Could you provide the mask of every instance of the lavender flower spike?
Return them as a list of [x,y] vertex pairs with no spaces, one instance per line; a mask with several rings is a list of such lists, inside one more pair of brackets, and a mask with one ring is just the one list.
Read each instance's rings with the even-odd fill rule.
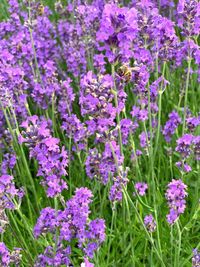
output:
[[200,265],[200,252],[196,249],[194,249],[193,252],[192,263],[192,267],[199,267]]
[[146,215],[144,219],[144,223],[147,228],[148,231],[150,232],[154,232],[156,228],[156,223],[155,219],[154,219],[152,214],[148,215]]
[[148,190],[148,185],[146,183],[142,182],[139,182],[135,184],[135,189],[140,196],[144,196],[146,193],[147,188]]
[[185,198],[187,195],[187,191],[186,193],[187,186],[181,181],[183,180],[177,180],[173,179],[168,185],[168,188],[165,195],[168,202],[168,203],[170,210],[169,214],[167,216],[167,220],[169,223],[170,224],[174,224],[174,223],[178,218],[180,214],[184,213],[185,207],[186,209],[186,203]]

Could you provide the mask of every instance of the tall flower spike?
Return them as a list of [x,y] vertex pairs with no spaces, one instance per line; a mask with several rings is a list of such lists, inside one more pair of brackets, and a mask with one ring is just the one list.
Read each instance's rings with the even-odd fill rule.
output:
[[156,223],[155,219],[154,219],[152,214],[148,215],[146,215],[144,219],[144,223],[147,228],[148,231],[150,232],[154,232],[156,228]]
[[21,127],[24,129],[19,137],[19,141],[26,144],[29,148],[30,156],[31,158],[35,158],[38,162],[39,166],[37,176],[43,176],[43,181],[42,179],[41,184],[45,187],[48,197],[53,197],[61,193],[65,189],[67,189],[67,183],[63,180],[62,176],[67,175],[66,168],[68,165],[68,156],[67,152],[64,147],[60,148],[59,146],[60,140],[57,138],[52,137],[51,130],[51,121],[41,118],[41,119],[37,116],[32,116],[22,123]]
[[10,252],[6,246],[3,242],[0,242],[0,265],[3,267],[7,267],[12,265],[13,266],[19,267],[20,266],[21,256],[20,254],[21,250],[20,248],[14,248],[14,250]]
[[144,196],[146,193],[147,188],[148,190],[148,185],[146,183],[142,182],[139,182],[135,184],[135,189],[140,196]]
[[193,140],[194,148],[194,155],[196,160],[200,160],[200,136],[195,136]]
[[193,252],[192,263],[192,267],[199,267],[200,265],[200,252],[196,249],[194,249]]
[[181,119],[176,111],[174,111],[169,114],[169,119],[166,123],[163,130],[163,134],[165,138],[165,139],[168,143],[170,142],[172,137],[175,132],[175,131],[180,123],[181,123]]
[[176,151],[180,153],[183,159],[185,159],[189,157],[192,151],[191,148],[193,141],[194,138],[193,135],[189,134],[186,134],[184,135],[180,138],[177,140],[177,144]]
[[173,224],[178,218],[180,214],[184,213],[184,211],[186,207],[186,201],[185,199],[187,195],[186,188],[187,190],[187,186],[181,181],[183,180],[177,180],[173,179],[172,182],[169,183],[167,187],[167,190],[165,196],[168,202],[168,203],[170,210],[169,214],[167,216],[167,222],[168,220],[169,224]]
[[[83,252],[85,257],[93,258],[95,252],[99,247],[105,239],[105,221],[102,219],[98,219],[90,220],[89,215],[91,211],[90,210],[89,205],[92,201],[93,194],[89,189],[85,188],[76,189],[75,195],[71,199],[67,201],[64,210],[56,210],[48,207],[42,210],[40,215],[34,228],[34,236],[37,238],[44,234],[51,233],[53,242],[56,242],[57,252],[54,247],[49,246],[45,249],[44,253],[38,256],[35,266],[44,266],[48,265],[55,266],[59,266],[64,264],[69,265],[70,263],[71,249],[75,246]],[[57,238],[54,238],[56,234]],[[85,264],[87,261],[85,258]]]
[[99,133],[103,133],[109,129],[110,127],[115,125],[114,121],[116,114],[116,109],[113,104],[114,96],[112,92],[113,80],[110,75],[107,75],[97,78],[90,70],[83,78],[81,82],[81,90],[80,95],[79,102],[81,106],[81,112],[82,116],[88,116],[89,120],[86,120],[86,124],[88,125],[88,131],[93,135],[95,131]]
[[15,186],[13,177],[7,174],[3,174],[5,175],[0,176],[0,233],[4,232],[6,226],[9,222],[8,218],[5,211],[7,210],[5,209],[15,209],[17,208],[14,200],[15,200],[16,197],[19,201],[20,204],[24,193],[21,187],[21,189],[17,189]]

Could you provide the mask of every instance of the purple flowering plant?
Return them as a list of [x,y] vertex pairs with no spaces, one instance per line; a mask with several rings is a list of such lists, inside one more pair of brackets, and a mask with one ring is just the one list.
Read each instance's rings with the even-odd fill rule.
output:
[[200,92],[199,88],[200,74],[200,4],[198,0],[125,0],[91,0],[57,1],[42,0],[2,0],[0,4],[0,231],[1,238],[0,249],[0,266],[45,266],[71,267],[138,266],[199,266],[199,228],[200,126]]

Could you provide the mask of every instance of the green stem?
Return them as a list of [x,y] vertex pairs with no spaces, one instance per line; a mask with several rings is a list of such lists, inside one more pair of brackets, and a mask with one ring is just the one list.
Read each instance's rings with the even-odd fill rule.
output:
[[42,81],[41,77],[38,63],[37,59],[37,55],[35,47],[34,38],[33,40],[33,35],[32,31],[33,33],[31,26],[32,28],[32,24],[31,9],[31,1],[29,0],[29,4],[28,11],[29,22],[30,24],[28,28],[29,28],[29,30],[31,42],[34,58],[34,60],[36,68],[37,73],[37,77],[36,78],[38,82],[38,79],[41,83]]
[[108,246],[108,251],[107,262],[107,266],[109,266],[110,253],[111,245],[113,238],[112,234],[113,235],[114,222],[116,217],[116,202],[113,203],[112,212],[112,217],[111,221],[110,236]]
[[178,219],[175,223],[177,228],[178,236],[178,246],[176,246],[176,256],[175,263],[174,267],[179,267],[180,256],[181,248],[181,240],[182,236],[179,224],[179,223]]
[[[15,133],[12,128],[12,126],[9,120],[9,118],[7,114],[7,111],[10,115],[11,118],[11,114],[8,109],[6,112],[6,110],[3,108],[2,107],[6,121],[7,124],[10,132],[13,138],[14,144],[15,144],[15,148],[19,154],[18,154],[21,159],[20,155],[21,156],[22,156],[23,163],[25,166],[26,171],[29,178],[30,182],[31,183],[36,203],[36,207],[39,213],[40,207],[39,209],[39,205],[37,199],[37,195],[34,182],[33,181],[29,168],[24,151],[22,146],[18,144],[18,141]],[[17,129],[15,130],[19,135],[19,130],[18,125],[15,114],[16,113],[12,112],[13,114],[14,120],[15,118],[15,122]]]
[[173,261],[174,263],[173,256],[173,248],[174,244],[173,231],[173,226],[171,226],[170,229],[170,242],[171,246],[170,250],[171,260],[171,266],[173,266]]
[[[162,106],[162,102],[163,86],[163,82],[162,80],[161,87],[158,93],[159,97],[158,112],[158,125],[157,129],[156,140],[154,152],[154,159],[155,161],[155,157],[157,152],[159,140],[160,134],[161,122]],[[164,80],[165,71],[166,67],[166,62],[165,61],[163,65],[163,69],[162,76]]]
[[143,221],[138,211],[130,197],[125,188],[124,188],[123,192],[127,197],[127,198],[134,209],[137,216],[141,224],[144,229],[145,233],[146,233],[147,237],[152,245],[161,263],[161,266],[164,267],[166,266],[163,261],[162,256],[155,246],[154,241],[152,237],[149,233],[145,226]]
[[[58,243],[59,235],[59,231],[58,227],[56,227],[55,240],[54,252],[54,256],[56,256]],[[54,207],[56,212],[56,216],[57,218],[58,210],[58,200],[56,196],[54,199]]]
[[117,110],[117,123],[119,138],[119,142],[121,154],[123,157],[123,150],[122,137],[120,123],[120,119],[118,107],[118,103],[117,90],[115,80],[115,69],[113,63],[111,66],[112,71],[112,75],[114,84],[114,90],[113,95],[114,93],[114,98],[115,106]]
[[189,84],[190,76],[191,64],[191,60],[192,60],[189,55],[188,64],[187,76],[186,81],[185,95],[184,104],[184,112],[183,125],[182,134],[186,133],[185,132],[186,123],[187,107],[188,94]]
[[160,240],[159,223],[157,215],[157,209],[156,192],[156,186],[154,174],[154,167],[153,150],[153,137],[152,120],[151,107],[150,92],[149,85],[148,87],[148,111],[149,115],[150,133],[150,151],[149,160],[150,166],[149,170],[151,177],[153,185],[153,198],[154,204],[155,218],[157,226],[156,229],[157,236],[158,242],[159,253],[160,253],[162,259],[162,249]]
[[[16,230],[17,230],[17,236],[16,234],[19,243],[22,244],[23,244],[23,248],[26,253],[30,259],[31,261],[32,262],[33,262],[33,258],[31,252],[30,254],[29,248],[24,239],[22,238],[21,237],[21,231],[20,231],[16,222],[16,220],[13,216],[12,211],[11,210],[9,213]],[[15,233],[15,232],[10,224],[9,223],[10,229],[11,227],[13,233]]]

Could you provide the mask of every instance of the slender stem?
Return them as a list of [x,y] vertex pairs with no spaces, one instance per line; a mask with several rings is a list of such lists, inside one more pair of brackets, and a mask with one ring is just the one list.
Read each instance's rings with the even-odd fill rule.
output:
[[33,32],[31,26],[32,28],[32,24],[31,9],[31,1],[29,0],[28,14],[29,20],[29,24],[28,26],[30,35],[31,43],[34,57],[35,67],[36,65],[37,77],[35,77],[41,81],[39,82],[42,82],[40,72],[37,58],[37,54],[36,52],[34,40],[33,36]]
[[162,256],[155,246],[154,241],[152,237],[147,230],[141,217],[136,207],[135,206],[135,205],[131,199],[125,188],[124,188],[123,192],[127,197],[127,198],[134,209],[137,216],[141,224],[144,229],[147,236],[147,237],[152,245],[158,257],[159,258],[162,265],[160,265],[164,267],[166,266],[163,261]]
[[[27,244],[23,238],[22,239],[20,233],[22,232],[20,231],[16,222],[16,220],[13,216],[12,211],[9,212],[10,216],[11,220],[12,218],[12,223],[14,224],[16,231],[17,229],[18,234],[16,235],[18,239],[18,243],[19,241],[21,245],[23,242],[23,248],[25,248],[25,250],[24,250],[27,254],[32,262],[33,262],[33,258],[31,252],[30,254],[29,248]],[[15,233],[15,232],[10,224],[9,223],[10,229],[11,227],[13,233]]]
[[[59,232],[58,227],[56,227],[55,238],[54,254],[54,256],[56,256],[58,243],[59,237]],[[56,218],[58,214],[58,200],[56,196],[54,199],[54,206],[56,213]]]
[[[19,154],[20,158],[22,155],[23,164],[24,164],[26,168],[25,168],[27,172],[27,176],[29,177],[31,185],[32,185],[34,195],[36,203],[36,207],[39,213],[39,205],[37,199],[37,195],[34,182],[33,181],[26,158],[24,151],[22,146],[18,144],[18,139],[17,141],[16,135],[12,128],[12,126],[9,120],[9,116],[7,115],[7,111],[3,108],[2,107],[6,121],[7,124],[10,132],[13,138],[13,139],[15,146],[16,149]],[[15,115],[15,113],[13,113],[13,116],[15,120],[16,126],[17,127],[16,131],[19,135],[19,131],[17,121]],[[9,110],[8,111],[9,113]]]
[[[161,121],[162,106],[162,102],[163,86],[163,80],[161,83],[161,87],[158,93],[159,97],[158,112],[158,125],[157,129],[156,140],[154,152],[154,159],[155,161],[155,156],[157,152],[159,140],[160,135]],[[163,65],[163,69],[162,76],[164,80],[165,71],[166,67],[166,62],[165,61]]]
[[108,253],[107,262],[107,266],[109,266],[110,252],[111,244],[113,239],[112,235],[113,233],[114,223],[116,215],[116,202],[113,203],[112,212],[112,217],[111,222],[110,235],[108,247]]
[[112,75],[114,84],[114,96],[115,106],[117,110],[117,123],[119,138],[119,142],[121,154],[123,157],[123,150],[122,137],[120,123],[120,119],[118,107],[118,103],[117,90],[115,80],[115,69],[113,63],[111,66],[112,71]]
[[[132,133],[130,133],[130,140],[131,146],[133,150],[135,160],[136,164],[137,175],[138,173],[141,180],[142,177],[139,164],[138,159],[138,157],[136,153],[136,148],[134,140]],[[126,119],[127,118],[126,111],[124,111],[124,115]]]
[[188,94],[189,84],[190,77],[191,63],[191,59],[189,55],[188,64],[187,76],[186,81],[185,95],[184,104],[184,112],[183,125],[182,134],[186,133],[185,132],[186,123],[187,107]]
[[148,86],[148,111],[149,115],[150,133],[150,151],[149,160],[150,166],[149,170],[151,177],[153,185],[153,200],[154,202],[155,218],[157,226],[156,228],[158,243],[159,252],[162,258],[162,251],[160,239],[159,224],[158,218],[157,215],[157,209],[156,192],[156,186],[154,174],[154,167],[153,150],[153,135],[152,122],[151,105],[150,94],[150,90]]
[[181,238],[182,236],[179,224],[179,223],[178,219],[175,223],[177,228],[178,236],[178,246],[176,246],[176,254],[175,265],[173,266],[178,267],[179,267],[180,254],[181,248]]

